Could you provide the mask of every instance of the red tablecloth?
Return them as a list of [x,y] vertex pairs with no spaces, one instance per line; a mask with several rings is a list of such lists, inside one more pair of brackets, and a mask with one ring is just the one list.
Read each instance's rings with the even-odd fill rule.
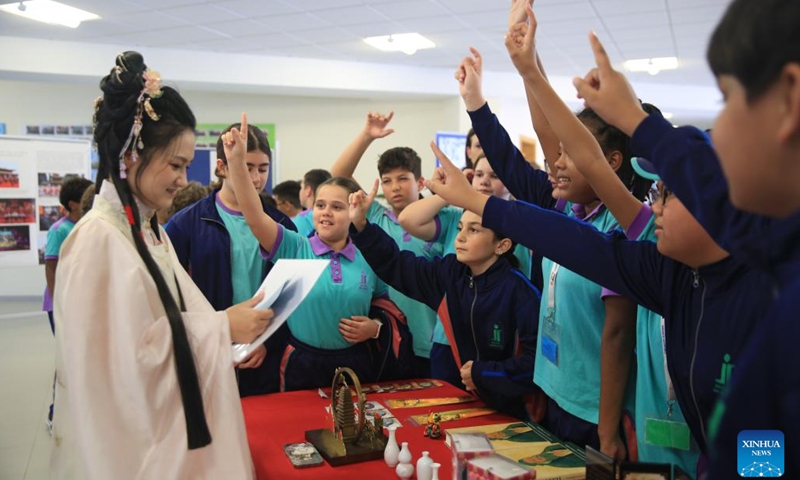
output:
[[[331,401],[320,397],[315,389],[250,397],[242,400],[248,438],[258,480],[303,478],[352,480],[356,478],[381,479],[397,479],[394,469],[388,468],[382,459],[331,468],[326,462],[323,466],[300,469],[295,469],[283,451],[284,444],[305,441],[305,431],[327,427],[325,408]],[[408,419],[410,415],[426,414],[430,411],[442,411],[485,406],[481,401],[469,403],[420,408],[389,409],[404,425],[395,432],[398,443],[408,442],[415,465],[422,451],[429,451],[432,458],[442,465],[439,474],[441,480],[451,479],[452,474],[450,449],[444,444],[444,435],[439,439],[433,440],[423,436],[424,427],[414,427]],[[446,383],[442,386],[421,390],[379,394],[373,393],[367,394],[368,400],[376,400],[386,405],[385,400],[404,398],[432,398],[465,395],[462,390]],[[442,430],[453,428],[516,421],[513,417],[500,414],[492,414],[475,418],[441,423]]]

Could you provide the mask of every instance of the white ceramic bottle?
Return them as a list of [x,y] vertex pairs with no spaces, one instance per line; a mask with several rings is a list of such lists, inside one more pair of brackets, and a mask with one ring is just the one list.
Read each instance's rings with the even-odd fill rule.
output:
[[387,427],[389,433],[389,437],[384,453],[384,459],[388,467],[393,468],[398,464],[398,458],[400,450],[396,440],[396,425],[391,425]]
[[423,451],[421,456],[416,463],[417,480],[432,480],[432,469],[431,465],[435,462],[430,458],[428,451]]
[[441,465],[438,463],[435,463],[435,462],[431,464],[431,469],[432,473],[431,480],[440,480],[439,478],[438,471]]

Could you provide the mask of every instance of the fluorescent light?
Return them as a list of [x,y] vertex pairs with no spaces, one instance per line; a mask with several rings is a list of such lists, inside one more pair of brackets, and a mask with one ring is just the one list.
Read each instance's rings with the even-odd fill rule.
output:
[[623,65],[629,72],[646,72],[653,76],[664,70],[673,70],[678,68],[678,59],[675,57],[661,57],[657,58],[649,58],[624,61]]
[[51,0],[29,0],[27,1],[17,2],[8,4],[0,5],[0,11],[16,15],[30,19],[50,24],[55,24],[65,26],[71,28],[77,28],[81,22],[86,21],[100,19],[98,15]]
[[408,55],[413,55],[417,50],[434,48],[435,44],[428,39],[417,33],[407,33],[405,34],[396,34],[381,36],[368,37],[363,39],[364,42],[382,51],[400,51]]

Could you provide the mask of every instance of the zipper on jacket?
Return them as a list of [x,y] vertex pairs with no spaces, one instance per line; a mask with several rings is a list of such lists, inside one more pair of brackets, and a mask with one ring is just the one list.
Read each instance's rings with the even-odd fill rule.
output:
[[[692,358],[690,366],[690,391],[695,409],[699,420],[702,438],[707,447],[708,445],[705,428],[705,423],[701,414],[695,391],[694,378],[695,365],[696,361],[698,344],[698,338],[704,315],[705,300],[707,284],[703,280],[703,291],[701,297],[701,308],[695,332]],[[696,288],[699,284],[699,274],[695,269],[694,274],[694,282]]]
[[470,277],[470,289],[474,289],[474,296],[470,311],[470,321],[473,338],[473,342],[476,349],[476,360],[480,362],[480,355],[477,342],[474,325],[474,308],[477,298],[478,293],[477,288],[474,283],[472,275]]
[[692,269],[693,277],[693,287],[698,289],[700,280],[699,273],[695,268],[693,271]]

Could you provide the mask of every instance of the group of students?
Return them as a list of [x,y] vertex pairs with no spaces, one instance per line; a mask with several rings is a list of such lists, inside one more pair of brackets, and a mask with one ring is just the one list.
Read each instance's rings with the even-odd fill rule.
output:
[[[709,61],[727,101],[710,137],[693,127],[673,128],[653,106],[639,102],[623,75],[614,70],[596,35],[589,38],[598,66],[574,83],[587,108],[575,115],[550,87],[536,48],[536,20],[529,0],[513,0],[505,46],[523,81],[533,125],[542,146],[549,172],[533,169],[518,151],[481,94],[482,58],[474,48],[454,73],[473,127],[467,144],[468,171],[461,172],[431,143],[441,166],[425,181],[418,153],[404,146],[380,154],[376,184],[363,190],[351,176],[370,144],[391,134],[390,115],[369,113],[364,127],[329,168],[309,171],[296,190],[304,210],[291,217],[262,199],[271,153],[265,133],[243,120],[225,130],[217,143],[217,189],[159,226],[154,212],[169,208],[183,186],[193,150],[194,114],[176,90],[163,86],[137,52],[124,52],[101,84],[103,95],[95,104],[94,135],[101,163],[93,208],[68,232],[56,253],[59,267],[47,287],[53,294],[57,350],[53,469],[57,478],[253,478],[239,396],[326,386],[338,366],[352,367],[363,381],[433,376],[463,387],[504,413],[541,423],[561,439],[595,447],[618,460],[672,463],[700,478],[727,479],[736,473],[737,434],[742,430],[783,430],[788,471],[800,470],[797,434],[800,383],[789,367],[798,328],[792,321],[791,300],[798,289],[796,239],[800,226],[798,189],[771,188],[787,180],[800,184],[800,55],[795,27],[800,10],[791,0],[733,0],[709,46]],[[253,308],[264,294],[254,294],[273,263],[280,258],[324,258],[329,267],[285,325],[233,370],[229,344],[253,341],[268,325],[273,312]],[[388,208],[374,201],[381,184]],[[753,169],[754,157],[766,165]]]

